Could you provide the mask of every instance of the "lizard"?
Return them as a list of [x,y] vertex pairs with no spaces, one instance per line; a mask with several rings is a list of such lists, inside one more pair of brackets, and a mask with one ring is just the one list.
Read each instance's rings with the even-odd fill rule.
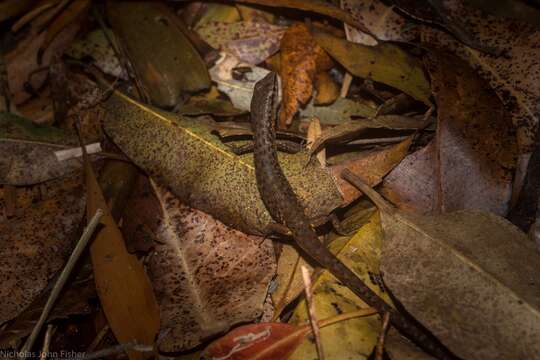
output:
[[349,288],[369,305],[373,307],[382,314],[388,312],[390,316],[390,320],[395,327],[434,355],[442,359],[455,359],[432,334],[428,332],[413,319],[396,310],[385,302],[320,242],[314,228],[305,214],[305,210],[284,174],[277,157],[275,120],[277,115],[278,105],[277,95],[278,91],[277,73],[271,72],[261,80],[256,83],[251,104],[251,122],[254,134],[254,161],[257,186],[262,200],[273,219],[279,224],[288,229],[298,247],[319,264],[331,272],[335,277]]

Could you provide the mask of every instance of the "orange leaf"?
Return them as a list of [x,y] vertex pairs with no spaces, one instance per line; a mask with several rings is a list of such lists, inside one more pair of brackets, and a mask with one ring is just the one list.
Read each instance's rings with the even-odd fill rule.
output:
[[279,128],[285,128],[291,124],[293,117],[297,111],[299,106],[307,103],[312,96],[314,79],[317,72],[327,70],[332,66],[332,62],[328,55],[315,42],[306,25],[302,23],[294,23],[286,32],[281,41],[281,64],[280,73],[282,81],[283,96],[282,109],[280,115]]
[[[110,212],[89,161],[85,158],[85,169],[88,195],[87,210],[87,217],[90,218],[98,208],[104,209],[104,214],[101,221],[103,226],[98,232],[90,248],[96,286],[102,307],[112,330],[117,339],[121,343],[125,343],[135,340],[140,344],[153,345],[160,324],[159,310],[151,284],[143,267],[136,257],[128,253],[121,233]],[[128,353],[130,360],[143,359],[142,354],[132,351]]]
[[305,337],[310,331],[309,325],[300,327],[282,323],[261,323],[259,324],[246,325],[235,329],[223,337],[215,341],[206,348],[205,354],[208,358],[233,360],[254,359],[260,360],[287,359],[303,341]]

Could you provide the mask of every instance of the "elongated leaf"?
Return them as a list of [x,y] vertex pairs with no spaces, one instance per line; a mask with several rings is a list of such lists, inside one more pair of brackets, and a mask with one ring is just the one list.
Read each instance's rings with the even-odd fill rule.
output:
[[147,180],[142,178],[136,193],[141,195],[135,200],[124,218],[123,228],[127,238],[134,240],[139,237],[152,237],[154,250],[148,265],[161,311],[161,330],[159,349],[166,352],[183,351],[193,348],[209,337],[227,331],[232,325],[257,320],[261,315],[269,284],[275,272],[275,260],[272,242],[268,239],[245,234],[227,227],[207,214],[184,205],[170,192],[154,183],[150,186]]
[[[159,310],[152,287],[142,265],[135,256],[128,253],[121,234],[111,214],[107,203],[104,198],[89,161],[85,158],[85,171],[88,196],[87,209],[87,219],[91,218],[98,208],[103,210],[104,214],[101,220],[103,227],[98,230],[90,247],[90,253],[92,261],[97,292],[104,312],[115,336],[120,343],[135,341],[141,344],[152,345],[159,330]],[[143,358],[141,353],[130,351],[129,356],[131,360]]]
[[[228,225],[252,234],[262,234],[271,218],[260,198],[255,179],[252,155],[236,156],[211,133],[213,127],[201,118],[195,120],[177,116],[145,106],[117,92],[104,105],[108,111],[104,121],[105,130],[117,145],[137,164],[162,184],[168,185],[171,189],[184,203],[209,214]],[[280,156],[281,163],[294,189],[306,206],[308,216],[315,218],[324,217],[342,202],[329,173],[312,163],[306,166],[308,159],[306,153],[293,154],[284,154]]]
[[322,32],[315,32],[314,36],[319,45],[323,48],[338,62],[354,75],[360,77],[377,81],[401,90],[416,99],[430,105],[430,86],[425,76],[420,62],[394,45],[388,43],[380,44],[374,47],[357,44],[333,36]]
[[184,34],[175,25],[175,14],[163,4],[148,2],[108,2],[108,16],[115,33],[121,41],[121,45],[125,48],[137,74],[147,90],[152,102],[158,106],[165,107],[171,107],[175,106],[184,92],[194,92],[210,88],[210,81],[205,63]]
[[540,350],[540,284],[536,281],[540,268],[540,255],[524,233],[505,219],[489,213],[473,210],[466,210],[434,216],[424,216],[404,213],[395,209],[373,190],[353,176],[345,175],[354,181],[377,205],[381,211],[384,236],[381,265],[385,282],[393,293],[411,314],[427,327],[446,345],[462,359],[514,358],[534,359]]

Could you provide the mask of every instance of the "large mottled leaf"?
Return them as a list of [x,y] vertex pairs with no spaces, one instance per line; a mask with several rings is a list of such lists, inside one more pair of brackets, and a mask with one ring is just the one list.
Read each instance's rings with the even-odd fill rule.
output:
[[138,195],[128,208],[129,212],[124,217],[123,227],[127,238],[150,237],[153,242],[154,251],[148,265],[161,313],[160,350],[165,352],[182,351],[193,348],[209,337],[223,332],[238,323],[255,321],[260,317],[270,281],[275,273],[275,260],[272,242],[268,239],[247,235],[227,227],[207,214],[184,205],[170,192],[152,182],[151,188],[146,179],[142,178],[136,191]]
[[52,127],[42,127],[34,125],[31,121],[11,114],[3,113],[0,117],[0,151],[2,155],[0,159],[0,183],[14,185],[28,185],[46,181],[63,176],[81,168],[80,162],[74,158],[63,161],[59,161],[55,154],[56,151],[63,150],[76,144],[75,138],[59,129]]
[[107,11],[113,30],[120,40],[130,59],[140,80],[144,85],[153,103],[162,107],[172,107],[176,105],[184,92],[195,92],[210,88],[210,81],[204,61],[182,31],[175,24],[177,20],[174,13],[163,4],[150,2],[108,2]]
[[[212,129],[211,123],[203,118],[195,119],[182,117],[148,107],[116,92],[104,105],[108,111],[104,121],[106,131],[116,144],[138,165],[162,184],[169,186],[182,202],[207,213],[226,224],[253,234],[262,234],[271,218],[261,200],[256,184],[252,154],[236,156],[211,133]],[[341,205],[341,199],[331,178],[325,170],[314,164],[307,165],[307,153],[293,154],[280,154],[281,164],[295,191],[306,206],[308,216],[315,218],[325,216],[337,206]]]
[[0,309],[0,324],[15,317],[25,309],[45,288],[49,281],[64,264],[71,252],[74,236],[80,224],[84,211],[85,198],[80,186],[59,192],[55,196],[26,208],[23,214],[0,223],[0,279],[2,283],[0,290],[0,301],[3,305]]
[[314,36],[319,45],[327,51],[333,58],[347,69],[352,74],[360,77],[377,81],[396,88],[429,105],[431,104],[429,99],[431,95],[429,83],[425,76],[420,62],[419,61],[396,46],[388,43],[382,43],[374,47],[358,44],[344,40],[322,32],[316,32]]
[[284,27],[261,22],[247,21],[241,21],[232,23],[218,22],[215,21],[206,23],[196,29],[199,35],[212,46],[217,49],[225,51],[235,56],[244,62],[255,65],[260,63],[278,51],[281,38],[285,30]]
[[438,171],[436,182],[437,206],[440,212],[474,208],[492,212],[504,216],[508,210],[511,193],[512,173],[517,157],[517,146],[512,124],[500,101],[483,80],[463,62],[446,54],[429,57],[429,67],[438,108],[438,123],[436,141],[437,156],[433,165]]
[[512,124],[500,101],[482,79],[462,61],[447,54],[438,56],[432,55],[428,61],[435,95],[438,107],[438,126],[435,140],[423,149],[408,157],[391,172],[384,182],[383,191],[400,209],[417,211],[424,213],[452,211],[464,209],[479,209],[502,215],[507,214],[511,193],[512,172],[517,156],[517,146]]
[[421,214],[429,214],[437,210],[437,194],[435,190],[437,173],[434,165],[436,160],[435,141],[431,141],[428,145],[405,157],[385,178],[380,189],[381,193],[401,210],[406,211],[415,212]]
[[474,210],[464,210],[440,215],[426,216],[405,213],[395,209],[377,193],[350,172],[344,174],[375,202],[380,209],[384,236],[382,251],[381,267],[386,285],[411,314],[430,330],[459,357],[466,359],[510,358],[534,359],[540,350],[540,284],[536,279],[540,269],[540,254],[522,231],[506,220],[493,214]]

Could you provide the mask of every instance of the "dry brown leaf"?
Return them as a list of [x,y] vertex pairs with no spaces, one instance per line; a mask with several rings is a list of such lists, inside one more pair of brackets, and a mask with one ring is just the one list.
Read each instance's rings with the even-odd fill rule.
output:
[[78,31],[80,26],[78,22],[73,22],[59,33],[45,50],[41,58],[41,63],[38,63],[38,53],[44,42],[46,34],[44,32],[38,35],[31,34],[23,40],[18,43],[16,48],[6,55],[7,70],[9,86],[13,101],[17,104],[22,103],[31,97],[31,94],[25,90],[25,83],[29,82],[33,89],[39,89],[43,84],[47,77],[47,71],[42,71],[34,72],[40,68],[49,66],[54,55],[61,55],[64,51],[71,43]]
[[255,65],[260,63],[278,51],[279,47],[280,41],[285,31],[284,27],[261,22],[245,21],[230,23],[212,21],[198,27],[197,31],[201,37],[213,47],[217,49],[225,51],[235,56],[244,62]]
[[54,39],[61,31],[72,23],[84,14],[90,5],[90,0],[73,0],[67,7],[58,17],[57,16],[48,28],[47,27],[45,38],[38,51],[38,56],[43,53],[45,49],[49,46]]
[[115,34],[133,66],[134,70],[153,104],[166,108],[175,107],[184,93],[197,92],[210,88],[210,80],[205,63],[193,45],[177,25],[178,20],[175,13],[164,4],[153,2],[107,2],[107,15]]
[[360,176],[363,180],[371,186],[374,186],[380,183],[385,175],[389,173],[394,167],[400,163],[407,154],[412,141],[412,136],[395,145],[382,149],[367,151],[361,154],[357,158],[332,166],[330,169],[336,180],[338,186],[344,199],[344,203],[348,204],[358,198],[361,194],[356,188],[341,178],[340,173],[345,169],[349,169]]
[[511,123],[500,101],[482,79],[462,61],[453,57],[433,55],[429,61],[434,92],[437,101],[439,122],[436,138],[432,144],[410,156],[390,173],[384,182],[382,192],[401,209],[428,214],[434,211],[442,212],[465,209],[479,209],[502,215],[507,214],[511,193],[512,172],[517,156],[517,146]]
[[435,141],[433,141],[421,149],[407,156],[385,177],[380,190],[382,194],[402,211],[413,212],[420,214],[430,214],[436,210],[436,195],[435,190],[436,178],[434,165],[436,160],[435,147]]
[[[90,253],[92,261],[96,286],[101,305],[116,339],[121,343],[136,341],[140,344],[153,345],[160,326],[159,310],[150,281],[142,265],[135,256],[128,253],[121,233],[112,216],[88,159],[85,159],[85,172],[88,196],[87,207],[87,220],[91,218],[98,208],[103,210],[104,214],[101,220],[102,227],[96,231],[95,238],[90,247]],[[131,350],[128,354],[131,360],[143,360],[142,354]]]
[[409,313],[422,323],[461,359],[534,359],[540,350],[540,284],[536,279],[540,269],[540,254],[522,231],[506,220],[493,214],[476,210],[464,210],[432,216],[405,213],[395,209],[376,192],[351,173],[346,171],[342,175],[356,184],[380,209],[384,236],[381,265],[385,283]]
[[504,216],[508,211],[511,194],[512,174],[517,157],[517,145],[512,123],[501,102],[482,79],[462,61],[447,54],[439,54],[429,56],[428,63],[438,110],[438,123],[436,141],[437,154],[435,163],[436,179],[437,208],[442,212],[466,209],[480,209]]
[[282,81],[282,106],[279,119],[279,127],[285,129],[292,123],[293,117],[296,113],[301,105],[306,105],[312,95],[314,82],[316,73],[322,70],[326,70],[331,61],[321,48],[315,42],[306,25],[302,23],[295,23],[288,28],[281,42],[280,74]]
[[78,229],[84,213],[85,196],[80,187],[69,187],[64,191],[59,191],[55,196],[26,208],[22,215],[0,222],[0,279],[2,283],[0,290],[0,324],[15,317],[27,307],[45,288],[52,277],[60,270],[71,253],[73,237]]
[[167,352],[188,350],[200,344],[209,337],[226,331],[235,324],[254,321],[261,315],[269,284],[275,273],[276,266],[272,242],[261,237],[247,235],[227,227],[207,214],[181,204],[178,198],[164,188],[153,183],[151,187],[146,178],[141,178],[136,193],[141,195],[132,202],[124,222],[126,238],[149,238],[154,241],[154,252],[150,258],[148,266],[161,311],[160,350]]
[[[353,17],[365,20],[367,27],[381,39],[386,40],[409,42],[413,41],[451,51],[466,61],[488,81],[511,114],[518,133],[518,144],[521,152],[531,152],[540,120],[540,82],[538,77],[540,64],[537,60],[540,56],[540,49],[537,45],[540,38],[540,30],[532,26],[503,17],[491,16],[471,7],[463,0],[444,1],[445,7],[452,17],[462,19],[462,23],[467,26],[466,31],[475,35],[484,46],[503,52],[498,57],[478,51],[463,45],[446,32],[428,25],[412,24],[399,14],[379,0],[342,0],[348,10],[352,12]],[[377,26],[370,26],[371,22]]]

